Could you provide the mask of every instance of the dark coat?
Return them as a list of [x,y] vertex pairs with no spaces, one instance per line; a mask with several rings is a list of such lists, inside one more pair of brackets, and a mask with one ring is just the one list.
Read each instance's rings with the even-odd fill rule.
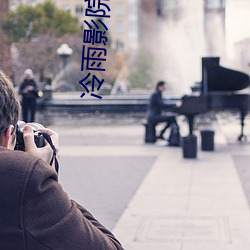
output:
[[[38,96],[38,88],[36,82],[32,79],[24,79],[20,86],[19,90],[19,94],[21,94],[23,98],[37,98]],[[32,86],[33,88],[34,89],[28,92],[29,93],[24,93],[24,89],[29,86]]]
[[148,104],[148,116],[159,115],[161,114],[162,108],[163,106],[162,95],[160,91],[156,90],[151,96]]
[[162,110],[163,108],[167,108],[170,106],[163,102],[162,95],[161,91],[157,90],[155,90],[152,94],[149,100],[149,102],[147,108],[147,117],[150,121],[150,118],[161,115]]
[[41,160],[24,152],[10,150],[0,147],[0,215],[0,250],[81,250],[106,250],[123,249],[120,244],[111,233],[104,227],[85,209],[75,202],[70,200],[57,180],[57,175],[53,168]]

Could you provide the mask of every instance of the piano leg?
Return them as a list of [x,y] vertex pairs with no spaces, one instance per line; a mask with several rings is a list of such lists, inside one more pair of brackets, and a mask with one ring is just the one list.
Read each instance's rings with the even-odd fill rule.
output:
[[189,127],[189,135],[192,135],[193,133],[194,119],[194,115],[187,115],[186,118],[187,116]]
[[247,138],[244,134],[244,125],[245,125],[244,121],[247,114],[247,113],[248,112],[243,109],[241,109],[240,112],[241,128],[241,133],[238,138],[238,141],[247,141]]

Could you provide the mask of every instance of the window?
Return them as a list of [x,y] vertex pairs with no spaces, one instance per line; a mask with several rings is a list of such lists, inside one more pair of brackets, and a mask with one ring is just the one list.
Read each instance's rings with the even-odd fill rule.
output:
[[137,5],[134,5],[130,4],[128,8],[129,12],[128,10],[128,15],[129,17],[133,17],[137,16]]
[[115,6],[115,16],[123,16],[124,14],[124,4],[122,3],[116,3]]
[[116,42],[116,49],[120,51],[122,51],[124,48],[124,43],[121,39],[117,39]]
[[225,1],[223,0],[205,0],[205,6],[210,9],[217,9],[224,8],[225,6]]
[[122,21],[116,21],[115,26],[115,32],[118,33],[123,33],[124,31],[124,22]]
[[64,9],[66,12],[70,13],[71,9],[72,8],[68,5],[66,5],[65,4]]
[[83,14],[83,5],[76,5],[75,12],[77,16],[82,16]]
[[111,28],[111,22],[109,20],[105,20],[104,23],[110,31]]

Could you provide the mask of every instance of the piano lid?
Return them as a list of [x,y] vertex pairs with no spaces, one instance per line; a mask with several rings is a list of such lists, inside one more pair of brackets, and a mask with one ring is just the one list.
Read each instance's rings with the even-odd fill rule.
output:
[[202,80],[201,84],[202,90],[205,93],[212,91],[225,91],[223,92],[232,91],[236,91],[241,90],[247,88],[250,84],[250,80],[249,75],[246,74],[242,72],[226,68],[219,65],[219,62],[220,58],[218,57],[203,57],[202,60]]

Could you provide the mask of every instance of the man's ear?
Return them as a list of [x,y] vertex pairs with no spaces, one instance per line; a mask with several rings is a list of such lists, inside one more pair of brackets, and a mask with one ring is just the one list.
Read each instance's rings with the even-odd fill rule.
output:
[[5,130],[3,137],[2,138],[2,146],[7,148],[10,149],[14,149],[13,140],[13,133],[14,127],[15,126],[11,125]]

